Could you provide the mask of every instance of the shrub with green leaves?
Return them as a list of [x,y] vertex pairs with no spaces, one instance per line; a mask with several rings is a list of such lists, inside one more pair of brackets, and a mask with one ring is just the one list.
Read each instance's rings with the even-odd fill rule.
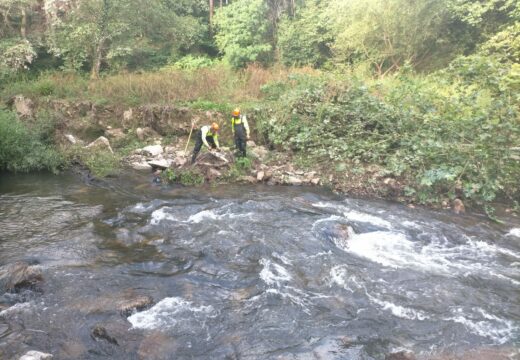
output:
[[57,172],[64,163],[64,158],[54,147],[52,143],[52,131],[54,130],[52,123],[38,122],[31,127],[29,127],[20,121],[11,111],[0,110],[0,171],[25,172],[43,170]]
[[374,165],[384,169],[386,176],[400,177],[408,183],[407,194],[419,202],[428,203],[459,196],[482,203],[493,201],[498,196],[505,196],[512,200],[519,200],[520,156],[518,149],[520,142],[519,92],[520,74],[515,64],[503,63],[487,58],[475,56],[456,59],[447,70],[426,76],[405,73],[376,82],[360,81],[354,78],[346,78],[341,81],[314,81],[314,85],[307,79],[288,84],[285,92],[264,111],[259,125],[273,144],[283,149],[304,154],[316,162],[329,162]]

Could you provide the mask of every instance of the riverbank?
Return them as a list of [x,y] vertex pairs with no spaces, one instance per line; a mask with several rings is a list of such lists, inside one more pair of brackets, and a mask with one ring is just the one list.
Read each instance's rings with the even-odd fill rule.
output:
[[[351,196],[388,199],[408,204],[461,210],[463,206],[483,209],[493,218],[493,202],[505,203],[511,211],[518,211],[520,196],[518,181],[520,177],[520,134],[515,69],[505,63],[485,62],[477,56],[457,60],[445,71],[423,76],[406,72],[379,79],[360,79],[351,74],[337,74],[314,71],[268,70],[254,67],[238,73],[209,69],[192,73],[167,72],[116,75],[92,82],[72,77],[62,74],[45,75],[37,80],[11,84],[1,92],[8,107],[18,115],[20,127],[37,129],[34,144],[42,144],[31,158],[23,155],[36,146],[28,146],[3,159],[1,168],[13,171],[47,168],[54,171],[72,164],[84,164],[97,176],[114,175],[122,164],[140,162],[145,170],[150,167],[136,150],[152,145],[161,145],[164,153],[174,149],[169,160],[173,161],[186,149],[191,152],[193,143],[185,147],[192,122],[197,127],[216,121],[222,126],[221,141],[223,146],[233,149],[229,120],[230,110],[239,104],[251,123],[252,138],[263,154],[224,167],[226,171],[207,175],[207,169],[191,172],[180,158],[165,179],[193,184],[210,181],[266,182],[297,185],[301,183],[318,184]],[[486,66],[486,71],[475,76],[467,67]],[[14,114],[5,123],[13,123]]]
[[[20,95],[12,98],[11,107],[21,121],[31,127],[42,127],[51,132],[45,136],[53,138],[57,152],[65,159],[63,166],[78,165],[85,167],[95,177],[115,176],[125,167],[150,174],[151,179],[160,177],[162,182],[179,183],[188,186],[196,186],[206,183],[214,185],[240,183],[297,186],[301,185],[322,186],[337,193],[353,197],[369,199],[382,199],[400,202],[411,207],[423,205],[434,208],[450,209],[457,213],[465,212],[464,201],[459,198],[440,197],[435,201],[422,203],[412,194],[407,194],[407,190],[414,186],[413,179],[394,176],[384,167],[373,164],[358,164],[343,162],[319,161],[299,152],[275,145],[265,135],[265,124],[260,110],[253,111],[249,116],[253,138],[248,144],[248,157],[244,159],[235,159],[232,153],[233,143],[229,124],[225,113],[178,106],[145,105],[137,107],[121,108],[103,106],[87,101],[48,100],[42,103]],[[189,131],[192,123],[197,127],[214,121],[221,123],[221,143],[224,149],[223,156],[215,156],[203,150],[194,166],[189,165],[194,139],[188,144]],[[514,212],[514,202],[503,207],[507,213]],[[480,211],[483,207],[475,207]]]

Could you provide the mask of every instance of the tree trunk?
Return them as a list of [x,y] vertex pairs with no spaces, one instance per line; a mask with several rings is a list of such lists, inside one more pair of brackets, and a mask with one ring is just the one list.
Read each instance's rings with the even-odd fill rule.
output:
[[21,24],[20,31],[22,38],[26,39],[27,27],[27,15],[25,7],[24,9],[23,7],[21,11],[22,13],[22,19]]
[[104,42],[100,42],[96,48],[96,50],[92,65],[91,74],[90,78],[93,80],[99,79],[100,69],[102,59],[103,43]]
[[220,1],[219,5],[220,3],[220,8],[224,7],[223,6],[223,0],[220,0]]
[[211,27],[213,17],[214,9],[214,0],[209,0],[209,21]]

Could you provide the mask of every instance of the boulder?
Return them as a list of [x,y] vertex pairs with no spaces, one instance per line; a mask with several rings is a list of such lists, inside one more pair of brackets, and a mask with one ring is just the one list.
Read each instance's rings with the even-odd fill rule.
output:
[[256,179],[257,177],[257,181],[262,182],[264,180],[265,176],[265,172],[263,171],[258,171],[257,174]]
[[302,185],[302,181],[299,177],[293,176],[291,175],[286,178],[285,181],[288,185],[292,185],[297,186]]
[[126,128],[128,128],[132,122],[133,118],[133,112],[132,108],[129,109],[123,112],[123,126]]
[[116,139],[120,139],[125,137],[125,135],[123,129],[119,128],[115,128],[117,129],[108,129],[105,131],[105,135],[109,138]]
[[136,129],[136,135],[140,141],[144,141],[148,139],[155,138],[159,138],[160,136],[157,132],[152,129],[153,128],[148,127],[140,128],[140,127]]
[[178,156],[173,160],[173,164],[177,167],[180,167],[184,166],[187,162],[187,158],[186,158],[182,156]]
[[248,140],[247,142],[247,146],[250,147],[256,147],[256,143],[252,140]]
[[453,211],[457,214],[464,213],[465,211],[465,207],[463,202],[459,199],[455,199],[453,202]]
[[269,150],[262,146],[257,146],[252,148],[251,148],[250,152],[261,161],[265,160],[265,159],[269,153]]
[[318,178],[314,178],[309,182],[314,185],[319,185],[320,181],[320,179]]
[[31,288],[39,285],[43,281],[43,277],[40,268],[36,266],[32,266],[27,263],[22,261],[18,261],[5,267],[0,270],[0,284],[2,284],[5,291],[17,291],[24,288]]
[[31,350],[21,357],[20,358],[19,360],[48,360],[53,358],[53,355],[50,354],[37,351]]
[[78,143],[78,141],[73,135],[69,134],[65,134],[64,136],[72,145],[73,143],[73,145]]
[[172,160],[161,159],[157,159],[159,160],[148,161],[148,163],[152,168],[156,168],[164,170],[169,168],[173,162]]
[[121,314],[125,316],[129,316],[133,313],[147,309],[153,304],[153,297],[146,295],[137,295],[132,298],[123,300],[118,303],[118,309]]
[[22,95],[18,95],[14,97],[13,102],[14,108],[19,117],[24,118],[32,118],[34,114],[34,103],[31,99],[27,98],[26,98]]
[[130,166],[134,169],[140,171],[150,171],[153,169],[151,165],[147,162],[143,160],[143,161],[138,162],[134,162],[130,163]]
[[220,172],[216,169],[212,168],[208,168],[207,172],[206,173],[206,179],[208,179],[210,181],[221,177],[222,176],[221,172]]
[[86,148],[92,149],[93,148],[101,149],[105,149],[113,153],[109,140],[105,137],[103,136],[101,136],[86,146]]
[[162,146],[160,145],[149,145],[151,146],[147,146],[142,149],[143,153],[149,156],[155,157],[163,153],[164,151]]
[[257,182],[257,179],[255,177],[251,176],[243,176],[239,178],[239,181],[247,182],[253,184]]
[[164,152],[167,154],[176,154],[177,148],[173,146],[169,145],[164,148]]

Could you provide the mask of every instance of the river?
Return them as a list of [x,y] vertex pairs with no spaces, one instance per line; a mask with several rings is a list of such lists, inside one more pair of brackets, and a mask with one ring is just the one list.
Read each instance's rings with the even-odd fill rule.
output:
[[[405,350],[413,352],[418,359],[439,359],[471,352],[505,354],[506,358],[519,359],[520,327],[520,219],[509,216],[502,225],[474,215],[456,216],[449,212],[415,209],[393,203],[345,198],[317,188],[227,185],[215,187],[187,188],[153,184],[149,176],[133,174],[103,181],[86,181],[75,175],[2,175],[0,179],[0,265],[4,267],[17,261],[25,261],[41,269],[44,278],[41,287],[0,294],[0,359],[17,359],[31,349],[53,354],[56,359],[384,359],[385,355]],[[137,312],[122,313],[116,309],[121,300],[143,295],[153,298],[153,303]]]

